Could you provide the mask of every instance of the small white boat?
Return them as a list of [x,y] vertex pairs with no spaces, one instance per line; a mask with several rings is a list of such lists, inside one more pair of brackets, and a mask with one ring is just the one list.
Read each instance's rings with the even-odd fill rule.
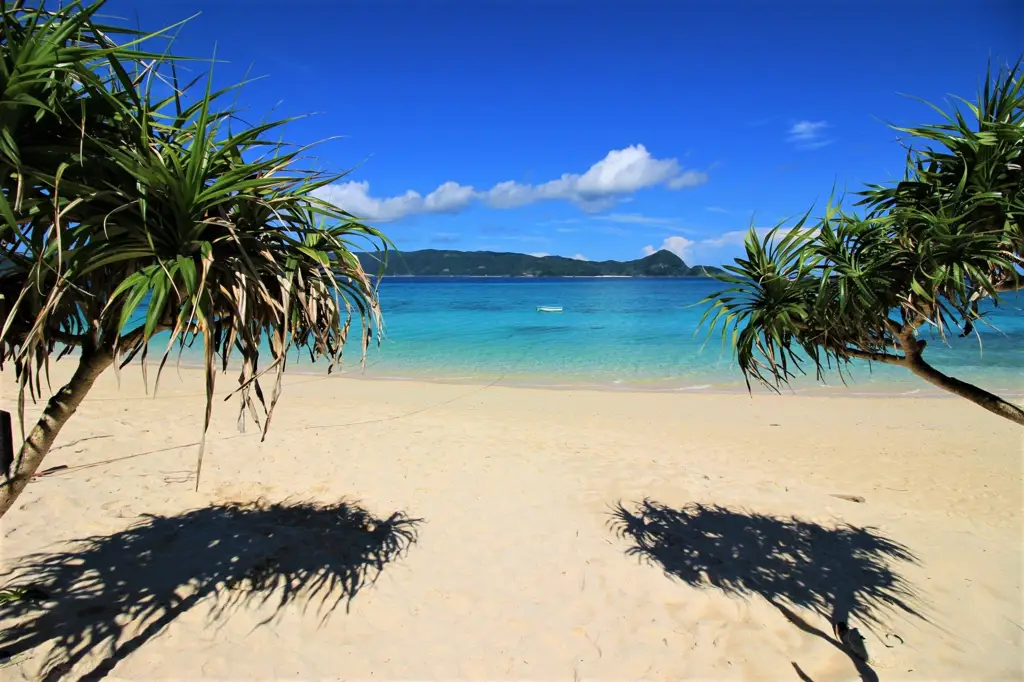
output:
[[563,311],[563,308],[559,306],[537,306],[537,311],[540,312],[558,313]]

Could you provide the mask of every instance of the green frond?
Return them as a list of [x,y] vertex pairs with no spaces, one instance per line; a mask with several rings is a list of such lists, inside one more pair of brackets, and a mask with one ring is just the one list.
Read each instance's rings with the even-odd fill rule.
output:
[[955,328],[966,334],[984,320],[977,301],[986,297],[998,305],[1005,293],[1019,290],[1024,267],[1024,86],[1021,62],[988,75],[974,102],[959,101],[971,115],[930,105],[943,118],[941,123],[896,129],[919,142],[908,154],[905,180],[894,185],[867,185],[853,206],[865,208],[863,216],[844,210],[830,200],[824,215],[807,228],[807,215],[784,237],[782,225],[762,236],[752,229],[745,243],[745,255],[726,268],[722,280],[731,286],[708,297],[703,321],[712,333],[719,324],[730,327],[740,369],[748,377],[777,389],[799,371],[800,359],[812,361],[819,376],[835,360],[839,369],[852,358],[881,355],[901,346],[897,334],[915,333],[920,326],[934,326],[942,335]]
[[[201,340],[206,350],[208,425],[216,366],[228,367],[233,354],[239,361],[240,424],[250,414],[265,432],[278,399],[289,350],[306,349],[313,358],[326,358],[329,371],[339,365],[353,315],[361,319],[363,354],[381,319],[376,286],[351,252],[352,241],[365,239],[386,251],[390,244],[382,234],[311,193],[338,178],[299,166],[309,147],[289,146],[274,138],[292,118],[231,130],[235,103],[221,104],[237,93],[237,85],[215,90],[208,76],[180,87],[171,53],[144,53],[141,45],[172,28],[148,35],[93,23],[100,1],[86,7],[74,2],[52,12],[3,6],[0,69],[0,210],[4,268],[0,269],[1,319],[0,358],[13,362],[24,390],[37,381],[50,354],[64,346],[114,354],[118,364],[146,355],[150,342],[163,331],[171,337],[159,360],[161,370],[173,350]],[[171,96],[153,98],[156,80],[173,85]],[[259,378],[272,371],[275,383],[268,400]],[[198,93],[197,101],[185,107],[182,96],[190,90]]]

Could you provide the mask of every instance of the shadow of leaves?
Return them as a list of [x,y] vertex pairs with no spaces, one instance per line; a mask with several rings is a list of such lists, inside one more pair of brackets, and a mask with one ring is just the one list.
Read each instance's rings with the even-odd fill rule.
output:
[[43,679],[61,679],[88,656],[99,653],[100,662],[81,679],[98,679],[182,614],[209,598],[211,619],[222,619],[238,606],[273,606],[268,622],[285,607],[300,602],[304,610],[313,603],[324,620],[343,602],[346,608],[359,591],[374,583],[387,564],[402,556],[416,540],[419,521],[399,511],[380,519],[355,504],[275,503],[258,502],[216,505],[173,516],[145,516],[143,521],[118,533],[75,541],[67,551],[27,556],[7,577],[9,585],[31,586],[36,598],[0,602],[0,649],[10,658],[50,642],[40,673]]
[[666,573],[696,587],[713,587],[736,596],[759,595],[775,605],[780,603],[811,610],[837,623],[856,615],[867,626],[878,625],[881,611],[894,609],[924,619],[914,606],[918,594],[893,568],[900,563],[918,563],[907,547],[880,534],[876,529],[839,525],[831,528],[794,517],[780,517],[732,510],[714,505],[690,504],[677,509],[647,499],[630,509],[619,503],[613,512],[611,523],[616,534],[632,543],[626,552],[659,565]]
[[[883,614],[897,612],[928,621],[914,605],[920,598],[912,587],[894,568],[901,564],[917,564],[917,560],[907,547],[882,535],[877,529],[841,524],[831,528],[794,517],[780,517],[695,503],[675,508],[647,499],[630,509],[619,502],[613,511],[610,524],[617,535],[631,543],[626,553],[662,567],[666,574],[697,588],[716,588],[727,594],[745,597],[756,595],[765,599],[797,628],[826,641],[848,655],[863,682],[877,682],[878,678],[865,657],[857,654],[840,638],[814,626],[791,609],[798,606],[830,620],[834,629],[854,617],[871,630],[882,625]],[[809,679],[794,661],[795,672],[803,679]]]

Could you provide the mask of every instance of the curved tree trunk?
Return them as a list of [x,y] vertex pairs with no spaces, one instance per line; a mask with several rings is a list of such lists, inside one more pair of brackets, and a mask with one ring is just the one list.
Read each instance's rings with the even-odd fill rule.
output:
[[0,481],[0,517],[7,513],[38,469],[61,429],[76,411],[98,377],[113,362],[112,354],[104,351],[89,353],[83,352],[78,366],[70,381],[50,399],[40,418],[27,437],[15,459],[8,477]]
[[999,416],[1008,419],[1017,424],[1024,426],[1024,410],[992,393],[968,383],[942,373],[926,362],[918,354],[907,357],[903,363],[916,375],[936,386],[966,399]]

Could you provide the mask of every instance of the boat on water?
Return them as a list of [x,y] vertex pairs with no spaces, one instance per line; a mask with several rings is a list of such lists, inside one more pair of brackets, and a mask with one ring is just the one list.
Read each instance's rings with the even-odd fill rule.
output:
[[563,308],[560,306],[537,306],[537,311],[539,312],[558,313],[563,311]]

